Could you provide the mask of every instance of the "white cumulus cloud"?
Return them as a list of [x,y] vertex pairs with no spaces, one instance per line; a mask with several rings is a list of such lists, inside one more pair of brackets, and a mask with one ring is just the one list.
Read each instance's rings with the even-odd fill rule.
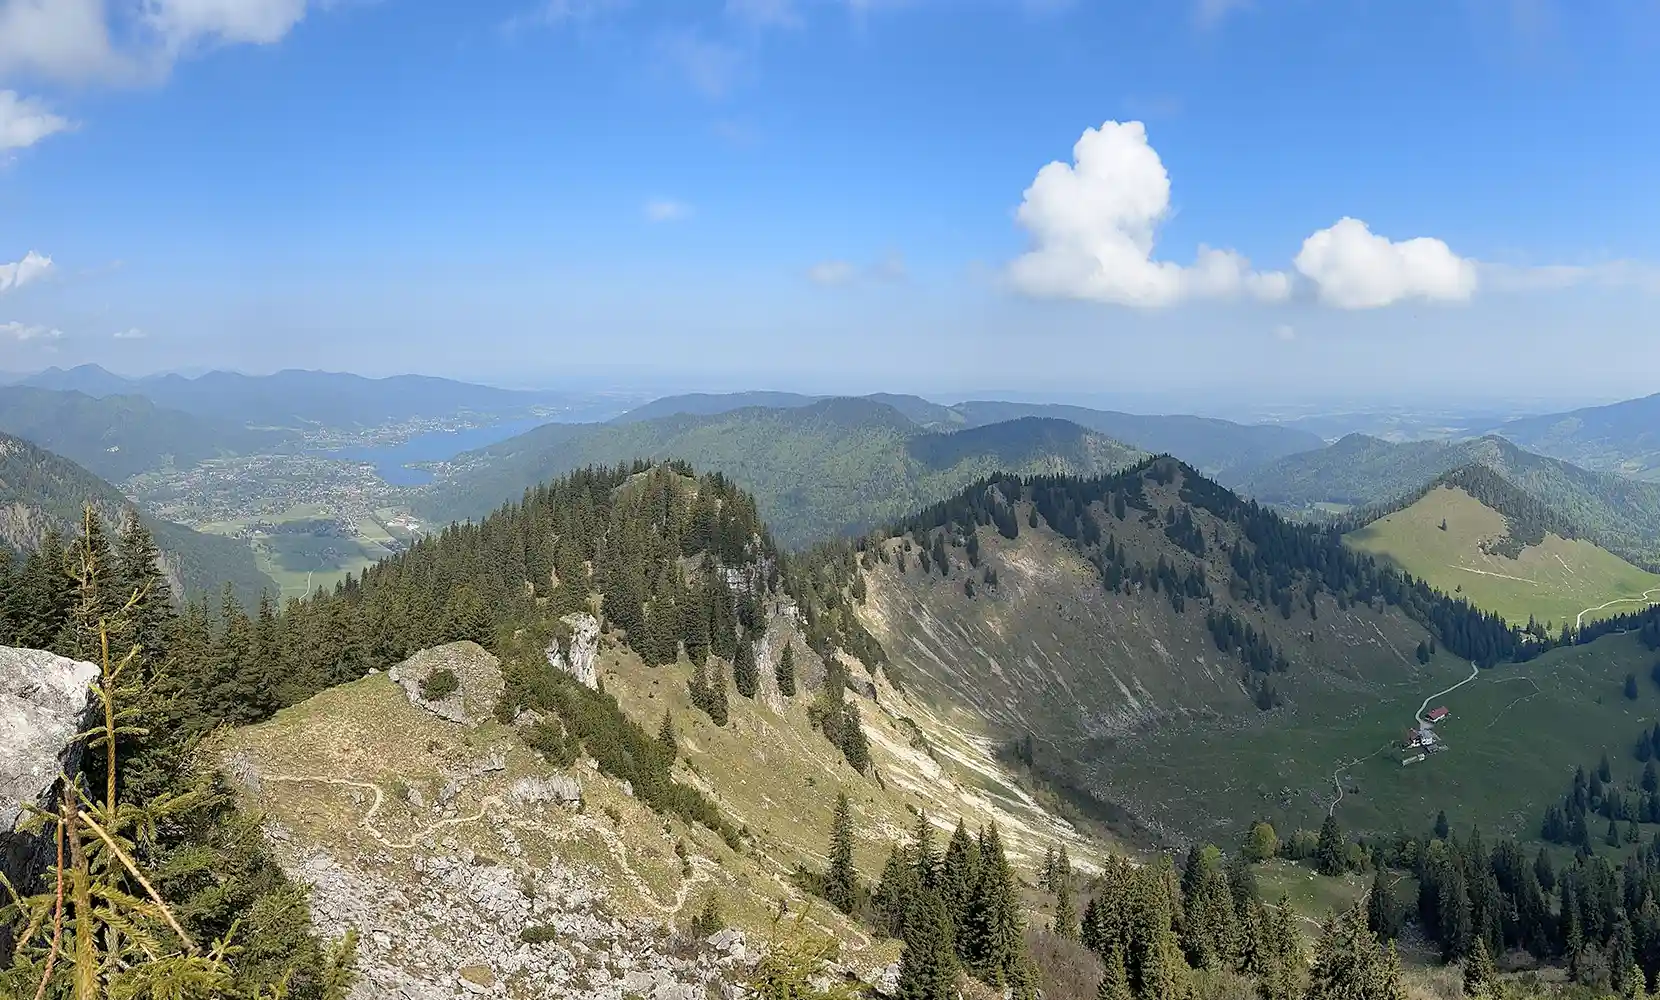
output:
[[1016,219],[1031,237],[1031,249],[1011,263],[1008,276],[1015,288],[1035,297],[1079,299],[1139,307],[1166,307],[1185,299],[1250,297],[1268,301],[1281,301],[1290,295],[1290,278],[1282,272],[1256,272],[1238,252],[1201,246],[1195,264],[1188,266],[1153,259],[1157,230],[1170,211],[1170,179],[1141,122],[1111,122],[1086,130],[1074,146],[1072,163],[1053,162],[1042,168],[1025,194]]
[[1467,302],[1476,291],[1478,281],[1476,261],[1460,257],[1439,239],[1421,237],[1397,242],[1373,233],[1363,221],[1346,217],[1308,237],[1293,262],[1298,271],[1316,285],[1321,301],[1343,309],[1373,309],[1409,299],[1445,302]]
[[121,340],[137,340],[147,338],[147,333],[139,328],[130,328],[125,330],[115,332],[113,335],[114,339]]
[[0,293],[4,293],[21,287],[46,275],[52,269],[52,259],[30,250],[19,262],[0,264]]
[[69,120],[52,113],[38,99],[23,97],[13,90],[0,90],[0,151],[26,148],[53,134],[74,127]]
[[62,331],[41,325],[29,325],[14,321],[5,323],[0,323],[0,337],[5,337],[20,342],[25,342],[38,340],[45,341],[57,340],[62,337]]
[[219,44],[270,44],[281,40],[306,14],[310,5],[327,5],[331,0],[55,0],[0,0],[0,74],[23,73],[67,81],[139,82],[164,76],[176,59],[192,50]]

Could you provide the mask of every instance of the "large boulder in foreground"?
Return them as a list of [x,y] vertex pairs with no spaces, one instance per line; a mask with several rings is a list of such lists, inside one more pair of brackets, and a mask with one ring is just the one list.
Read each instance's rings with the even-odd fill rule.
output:
[[466,725],[480,722],[492,714],[504,688],[498,659],[482,647],[472,641],[461,641],[420,651],[388,671],[388,678],[400,686],[411,703],[450,721]]
[[[80,744],[72,739],[87,721],[90,698],[89,686],[100,672],[95,665],[70,659],[44,651],[0,646],[0,869],[20,892],[29,893],[48,863],[53,840],[17,831],[26,804],[47,805],[60,774],[75,775],[79,770]],[[0,927],[0,965],[9,964],[12,945],[8,930]]]

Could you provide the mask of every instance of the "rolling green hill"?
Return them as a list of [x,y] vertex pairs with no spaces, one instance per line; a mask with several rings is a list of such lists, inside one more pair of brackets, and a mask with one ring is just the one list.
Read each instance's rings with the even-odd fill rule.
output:
[[726,474],[755,495],[763,517],[781,542],[791,547],[862,530],[943,498],[972,481],[997,471],[1097,473],[1119,468],[1141,457],[1134,449],[1077,425],[1051,420],[1020,420],[949,434],[926,431],[892,407],[866,399],[839,398],[787,409],[751,408],[707,416],[683,415],[627,424],[542,426],[518,437],[459,457],[437,484],[414,504],[427,520],[475,519],[537,482],[586,465],[612,465],[637,458],[679,458]]
[[1625,559],[1645,568],[1660,569],[1660,485],[1580,468],[1563,461],[1530,453],[1501,437],[1491,436],[1459,443],[1417,442],[1398,444],[1353,434],[1321,450],[1289,456],[1237,476],[1224,477],[1227,485],[1262,502],[1299,511],[1313,511],[1324,505],[1381,509],[1412,497],[1440,475],[1471,465],[1486,467],[1554,512],[1593,541]]
[[[78,523],[84,503],[93,503],[112,525],[133,505],[113,486],[70,461],[11,435],[0,434],[0,543],[13,549],[32,548],[52,527],[69,535]],[[239,540],[201,533],[141,514],[161,551],[165,570],[174,588],[185,595],[215,598],[228,582],[240,599],[251,605],[263,589],[276,590],[272,580],[257,569],[252,552]]]
[[0,431],[15,435],[68,458],[103,478],[117,480],[170,465],[189,467],[227,453],[269,452],[285,445],[285,436],[277,432],[253,430],[232,422],[162,408],[140,395],[96,396],[73,390],[60,391],[22,386],[0,387]]
[[1592,620],[1623,613],[1645,604],[1644,593],[1660,599],[1660,575],[1644,571],[1586,540],[1551,531],[1523,546],[1505,544],[1512,539],[1512,527],[1502,511],[1486,504],[1461,487],[1441,481],[1412,504],[1345,535],[1346,542],[1358,550],[1382,557],[1444,592],[1457,593],[1521,626],[1533,621],[1556,630],[1583,617]]
[[[1647,682],[1636,703],[1620,694],[1627,673],[1645,676],[1655,657],[1631,634],[1607,635],[1583,645],[1544,649],[1456,599],[1435,593],[1314,525],[1293,525],[1208,483],[1190,469],[1162,460],[1091,484],[1067,479],[987,482],[899,526],[884,539],[825,565],[857,566],[865,600],[852,611],[887,651],[887,671],[944,718],[1009,747],[1031,734],[1035,774],[1132,836],[1231,840],[1251,817],[1266,817],[1282,830],[1316,827],[1334,805],[1345,828],[1382,832],[1426,828],[1442,807],[1459,822],[1531,838],[1541,809],[1558,795],[1561,771],[1634,737],[1643,717],[1660,708],[1660,695]],[[1399,742],[1427,700],[1452,707],[1458,721],[1445,726],[1449,751],[1405,768]],[[1513,769],[1492,764],[1525,756]]]
[[1660,393],[1649,396],[1608,405],[1513,420],[1501,425],[1496,432],[1529,450],[1568,461],[1588,469],[1612,472],[1652,481],[1660,481]]

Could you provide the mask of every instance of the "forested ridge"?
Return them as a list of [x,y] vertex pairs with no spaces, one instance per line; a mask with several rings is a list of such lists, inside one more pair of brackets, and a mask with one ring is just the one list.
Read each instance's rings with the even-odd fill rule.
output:
[[[118,521],[134,507],[116,488],[71,461],[17,437],[0,432],[0,549],[23,553],[40,545],[53,530],[61,537],[73,532],[80,522],[83,505],[92,503],[106,520]],[[261,591],[275,585],[259,568],[246,544],[235,539],[197,532],[183,526],[154,519],[141,512],[140,517],[162,552],[170,576],[182,584],[185,596],[217,595],[228,583],[244,605],[251,608]]]
[[[1104,588],[1117,591],[1144,584],[1165,595],[1177,612],[1209,595],[1208,585],[1195,567],[1161,555],[1152,565],[1127,560],[1112,527],[1131,518],[1158,518],[1144,497],[1147,484],[1179,482],[1179,506],[1166,509],[1160,524],[1174,547],[1197,558],[1212,544],[1194,525],[1193,512],[1201,510],[1232,526],[1242,544],[1228,545],[1229,595],[1289,617],[1296,606],[1316,616],[1322,599],[1342,608],[1371,602],[1396,607],[1429,630],[1447,651],[1484,667],[1507,661],[1527,661],[1558,644],[1590,641],[1602,635],[1641,627],[1655,612],[1641,612],[1595,622],[1551,636],[1525,632],[1462,599],[1444,594],[1380,561],[1345,547],[1338,527],[1289,521],[1271,508],[1244,499],[1174,459],[1158,456],[1116,474],[1093,477],[1002,475],[980,480],[949,500],[935,504],[877,534],[816,549],[810,561],[827,582],[819,588],[830,596],[857,590],[856,567],[889,556],[880,542],[886,538],[910,538],[926,571],[960,551],[976,566],[977,531],[989,527],[1012,539],[1022,530],[1044,525],[1063,536],[1099,570]],[[1220,648],[1237,650],[1242,660],[1264,675],[1283,668],[1279,652],[1265,647],[1225,610],[1212,613],[1207,622]],[[1524,531],[1556,520],[1532,508],[1522,506]],[[1474,483],[1487,478],[1472,472],[1456,479]],[[1028,504],[1024,519],[1015,509]]]

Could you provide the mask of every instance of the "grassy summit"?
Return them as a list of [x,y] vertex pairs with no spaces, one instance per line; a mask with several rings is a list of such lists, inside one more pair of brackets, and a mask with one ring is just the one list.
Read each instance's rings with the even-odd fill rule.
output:
[[1565,623],[1608,617],[1641,607],[1644,592],[1660,598],[1660,576],[1639,568],[1588,541],[1547,533],[1540,544],[1526,546],[1514,557],[1496,550],[1511,532],[1506,516],[1459,488],[1441,484],[1410,505],[1346,535],[1346,542],[1355,549],[1383,557],[1442,591],[1464,595],[1476,605],[1497,612],[1513,623],[1525,625],[1530,619],[1559,628]]

